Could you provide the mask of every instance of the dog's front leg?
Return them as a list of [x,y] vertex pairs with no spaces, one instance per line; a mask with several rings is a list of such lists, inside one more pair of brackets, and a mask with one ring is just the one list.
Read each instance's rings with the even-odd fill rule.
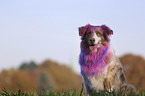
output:
[[90,93],[89,89],[90,90],[88,86],[85,84],[85,86],[86,96],[90,96],[90,94],[88,93]]
[[109,84],[109,82],[107,78],[105,78],[103,84],[104,82],[104,89],[110,90],[108,89],[110,89]]

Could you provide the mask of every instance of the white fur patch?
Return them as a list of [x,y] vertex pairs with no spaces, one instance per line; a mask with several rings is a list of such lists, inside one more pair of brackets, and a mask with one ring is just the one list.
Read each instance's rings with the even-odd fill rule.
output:
[[89,77],[89,81],[91,82],[91,87],[94,89],[96,89],[96,91],[103,90],[104,88],[104,84],[103,83],[105,76],[105,74],[98,74],[98,75],[91,77]]
[[[98,44],[101,40],[101,37],[97,36],[96,32],[93,32],[93,33],[90,39],[94,38],[95,40],[94,44]],[[89,41],[89,43],[90,43],[90,42]]]

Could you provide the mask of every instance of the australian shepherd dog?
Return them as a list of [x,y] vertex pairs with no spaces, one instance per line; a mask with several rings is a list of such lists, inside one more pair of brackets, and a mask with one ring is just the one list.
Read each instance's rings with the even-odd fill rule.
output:
[[80,27],[79,28],[79,36],[81,36],[81,42],[80,47],[81,45],[81,50],[80,54],[79,61],[81,68],[81,75],[82,75],[87,96],[95,96],[95,92],[96,93],[102,90],[109,90],[107,91],[115,90],[116,92],[120,92],[120,88],[122,90],[126,90],[127,88],[127,92],[125,94],[133,96],[136,94],[135,88],[132,85],[128,84],[125,76],[123,68],[120,62],[116,56],[111,46],[110,45],[110,40],[109,36],[112,35],[113,35],[113,31],[108,27],[106,25],[96,26],[95,26],[88,24],[88,25]]

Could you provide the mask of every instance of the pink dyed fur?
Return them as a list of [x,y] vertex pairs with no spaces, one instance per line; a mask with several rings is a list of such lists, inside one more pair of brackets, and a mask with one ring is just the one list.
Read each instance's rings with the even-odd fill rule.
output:
[[109,51],[109,47],[108,45],[106,46],[101,46],[100,49],[99,47],[97,52],[89,52],[87,49],[85,50],[82,49],[80,56],[80,60],[79,62],[81,66],[81,72],[85,72],[85,74],[90,75],[95,75],[99,73],[103,72],[104,69],[106,65],[109,60],[109,58],[111,55],[111,53]]
[[[81,47],[81,51],[80,55],[79,62],[81,66],[81,72],[85,73],[87,75],[95,75],[100,73],[103,72],[104,69],[106,65],[109,61],[109,57],[111,56],[111,52],[109,51],[110,45],[109,47],[109,41],[110,41],[108,37],[109,34],[113,34],[113,31],[110,31],[109,27],[108,27],[104,25],[101,25],[103,26],[99,26],[105,31],[103,33],[104,37],[108,43],[105,45],[100,45],[98,49],[97,48],[97,52],[91,52],[88,47],[88,46],[84,40],[82,38]],[[84,32],[80,32],[84,35],[80,35],[85,39],[85,37],[83,37],[87,31],[88,31],[90,27],[96,27],[94,26],[93,26],[89,24],[84,27],[82,28],[84,29],[80,30]]]

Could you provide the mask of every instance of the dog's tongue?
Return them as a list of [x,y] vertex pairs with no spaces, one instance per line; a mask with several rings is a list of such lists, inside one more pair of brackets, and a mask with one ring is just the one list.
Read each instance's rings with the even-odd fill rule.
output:
[[97,48],[98,44],[97,44],[93,46],[89,46],[89,49],[92,51],[97,50]]

